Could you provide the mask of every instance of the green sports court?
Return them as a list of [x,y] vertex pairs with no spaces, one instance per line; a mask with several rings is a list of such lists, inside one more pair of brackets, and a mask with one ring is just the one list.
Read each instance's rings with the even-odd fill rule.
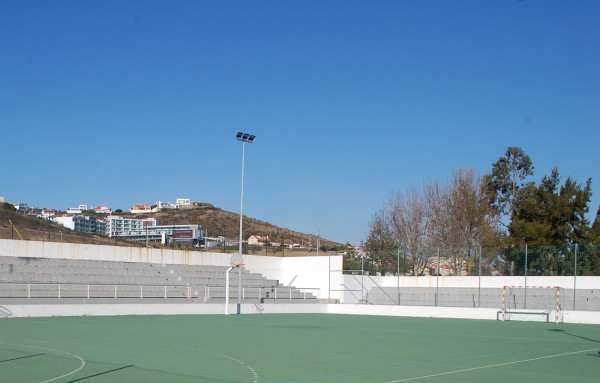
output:
[[259,382],[265,383],[342,382],[392,383],[399,382],[597,382],[600,375],[600,325],[480,320],[418,318],[321,314],[257,314],[252,315],[127,316],[95,317],[7,318],[0,320],[0,382],[36,383],[97,382]]

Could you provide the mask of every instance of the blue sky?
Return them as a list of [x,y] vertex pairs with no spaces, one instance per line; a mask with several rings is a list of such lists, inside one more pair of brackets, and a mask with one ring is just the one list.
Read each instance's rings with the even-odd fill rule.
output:
[[178,197],[211,203],[225,210],[239,212],[242,149],[234,134],[239,131],[256,134],[255,143],[246,146],[244,214],[283,227],[357,245],[367,237],[371,217],[391,193],[437,178],[447,181],[454,168],[471,168],[483,175],[509,146],[521,146],[534,162],[536,182],[556,166],[564,177],[570,175],[582,183],[591,176],[594,193],[589,216],[592,221],[600,203],[600,2],[596,1],[232,1],[0,1],[0,119],[2,162],[0,193],[7,201],[63,210],[81,204],[104,205],[125,210],[140,202],[173,201]]

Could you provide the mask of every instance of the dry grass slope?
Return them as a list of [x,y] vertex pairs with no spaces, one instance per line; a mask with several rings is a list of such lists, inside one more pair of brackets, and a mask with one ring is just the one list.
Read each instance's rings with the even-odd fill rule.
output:
[[[111,245],[136,246],[143,245],[121,241],[97,235],[84,235],[43,219],[24,215],[14,210],[11,205],[0,206],[0,238],[9,238],[19,239],[18,235],[10,225],[9,220],[13,222],[20,233],[27,240],[51,241],[57,242],[82,243]],[[155,217],[161,225],[200,224],[209,236],[224,236],[229,239],[237,239],[239,234],[239,214],[222,210],[204,202],[200,207],[177,210],[167,210],[151,214],[137,215],[137,217]],[[252,234],[269,235],[272,240],[288,244],[297,243],[316,246],[316,239],[314,235],[301,233],[278,227],[272,224],[244,216],[244,237],[246,238]],[[340,248],[341,244],[321,238],[320,242],[321,248]],[[123,216],[132,216],[127,213],[114,213]],[[102,219],[103,215],[90,214]]]

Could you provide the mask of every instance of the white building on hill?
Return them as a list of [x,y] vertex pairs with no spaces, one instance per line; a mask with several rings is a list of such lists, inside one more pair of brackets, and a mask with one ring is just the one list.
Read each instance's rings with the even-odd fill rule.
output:
[[146,232],[146,228],[152,226],[156,226],[158,221],[154,218],[147,218],[143,219],[133,218],[128,218],[110,215],[105,220],[105,234],[109,237],[122,237],[139,235]]
[[118,216],[109,216],[105,221],[105,227],[106,235],[110,237],[118,237],[136,241],[160,242],[162,244],[178,243],[182,244],[197,245],[203,242],[203,233],[200,225],[167,225],[159,226],[157,220],[153,218],[137,219],[139,218],[126,218]]
[[177,207],[176,205],[171,202],[156,201],[157,210],[172,209],[176,209]]
[[251,235],[248,239],[247,243],[249,244],[247,245],[254,245],[263,246],[271,242],[270,238],[268,236],[256,235]]
[[80,214],[84,211],[88,210],[88,205],[81,204],[76,208],[72,207],[67,209],[67,214]]
[[143,204],[138,204],[134,205],[134,207],[130,209],[131,214],[149,213],[153,212],[151,205],[147,203]]

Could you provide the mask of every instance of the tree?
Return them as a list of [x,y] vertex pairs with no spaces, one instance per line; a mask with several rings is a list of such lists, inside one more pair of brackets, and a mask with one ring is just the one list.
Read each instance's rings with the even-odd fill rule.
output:
[[414,276],[422,275],[426,269],[428,256],[425,250],[428,248],[429,236],[426,211],[423,195],[414,187],[410,187],[405,193],[398,193],[389,200],[388,206],[385,212],[390,229],[401,248],[405,251],[412,262]]
[[454,169],[452,177],[447,185],[440,185],[437,181],[427,184],[425,189],[432,247],[443,248],[448,252],[444,256],[451,259],[451,266],[455,274],[461,274],[465,269],[470,273],[476,260],[477,248],[481,246],[497,244],[498,231],[493,218],[493,210],[490,206],[487,191],[486,178],[476,175],[473,169]]
[[485,179],[475,174],[473,170],[459,169],[453,172],[453,177],[448,184],[442,184],[437,180],[424,184],[423,190],[412,187],[403,192],[399,192],[389,198],[382,209],[373,216],[367,247],[368,251],[381,268],[381,272],[389,271],[396,261],[398,254],[388,252],[386,256],[382,255],[382,250],[399,249],[406,255],[412,264],[414,276],[423,274],[427,266],[428,260],[435,248],[455,248],[458,255],[453,256],[456,274],[465,269],[470,270],[475,257],[474,249],[479,246],[495,244],[497,231],[492,218],[492,212],[486,191]]
[[369,252],[387,251],[397,249],[398,246],[386,222],[386,218],[383,209],[373,214],[369,227],[370,227],[369,235],[365,244],[365,249]]
[[502,218],[507,216],[512,219],[515,210],[514,205],[519,191],[524,185],[522,182],[529,176],[533,175],[533,165],[529,156],[519,147],[508,147],[503,157],[502,157],[492,165],[492,172],[487,181],[488,186],[487,188],[490,198],[490,205],[496,210],[502,224]]
[[492,216],[492,212],[486,191],[487,187],[484,178],[476,175],[473,170],[458,169],[454,171],[449,187],[449,203],[450,235],[452,247],[457,249],[459,261],[455,268],[458,275],[458,268],[465,268],[470,275],[476,260],[477,247],[484,245],[496,244],[497,232]]
[[596,214],[596,217],[592,225],[589,238],[592,243],[596,245],[600,245],[600,207],[599,207]]
[[537,187],[534,183],[527,184],[520,192],[518,197],[515,201],[513,219],[509,226],[510,235],[514,243],[525,243],[533,245],[567,245],[587,243],[590,232],[589,222],[584,215],[589,211],[588,204],[591,198],[591,178],[586,181],[585,185],[579,184],[569,176],[562,186],[558,168],[554,168],[549,176],[545,176]]
[[430,228],[430,240],[433,246],[445,248],[453,246],[451,223],[451,205],[450,190],[447,185],[442,185],[437,179],[426,184],[424,190],[428,221]]
[[396,271],[396,263],[398,246],[387,222],[383,210],[381,210],[373,214],[370,224],[370,230],[369,235],[365,244],[366,256],[368,260],[374,267],[374,272],[378,272],[385,276],[388,273]]

